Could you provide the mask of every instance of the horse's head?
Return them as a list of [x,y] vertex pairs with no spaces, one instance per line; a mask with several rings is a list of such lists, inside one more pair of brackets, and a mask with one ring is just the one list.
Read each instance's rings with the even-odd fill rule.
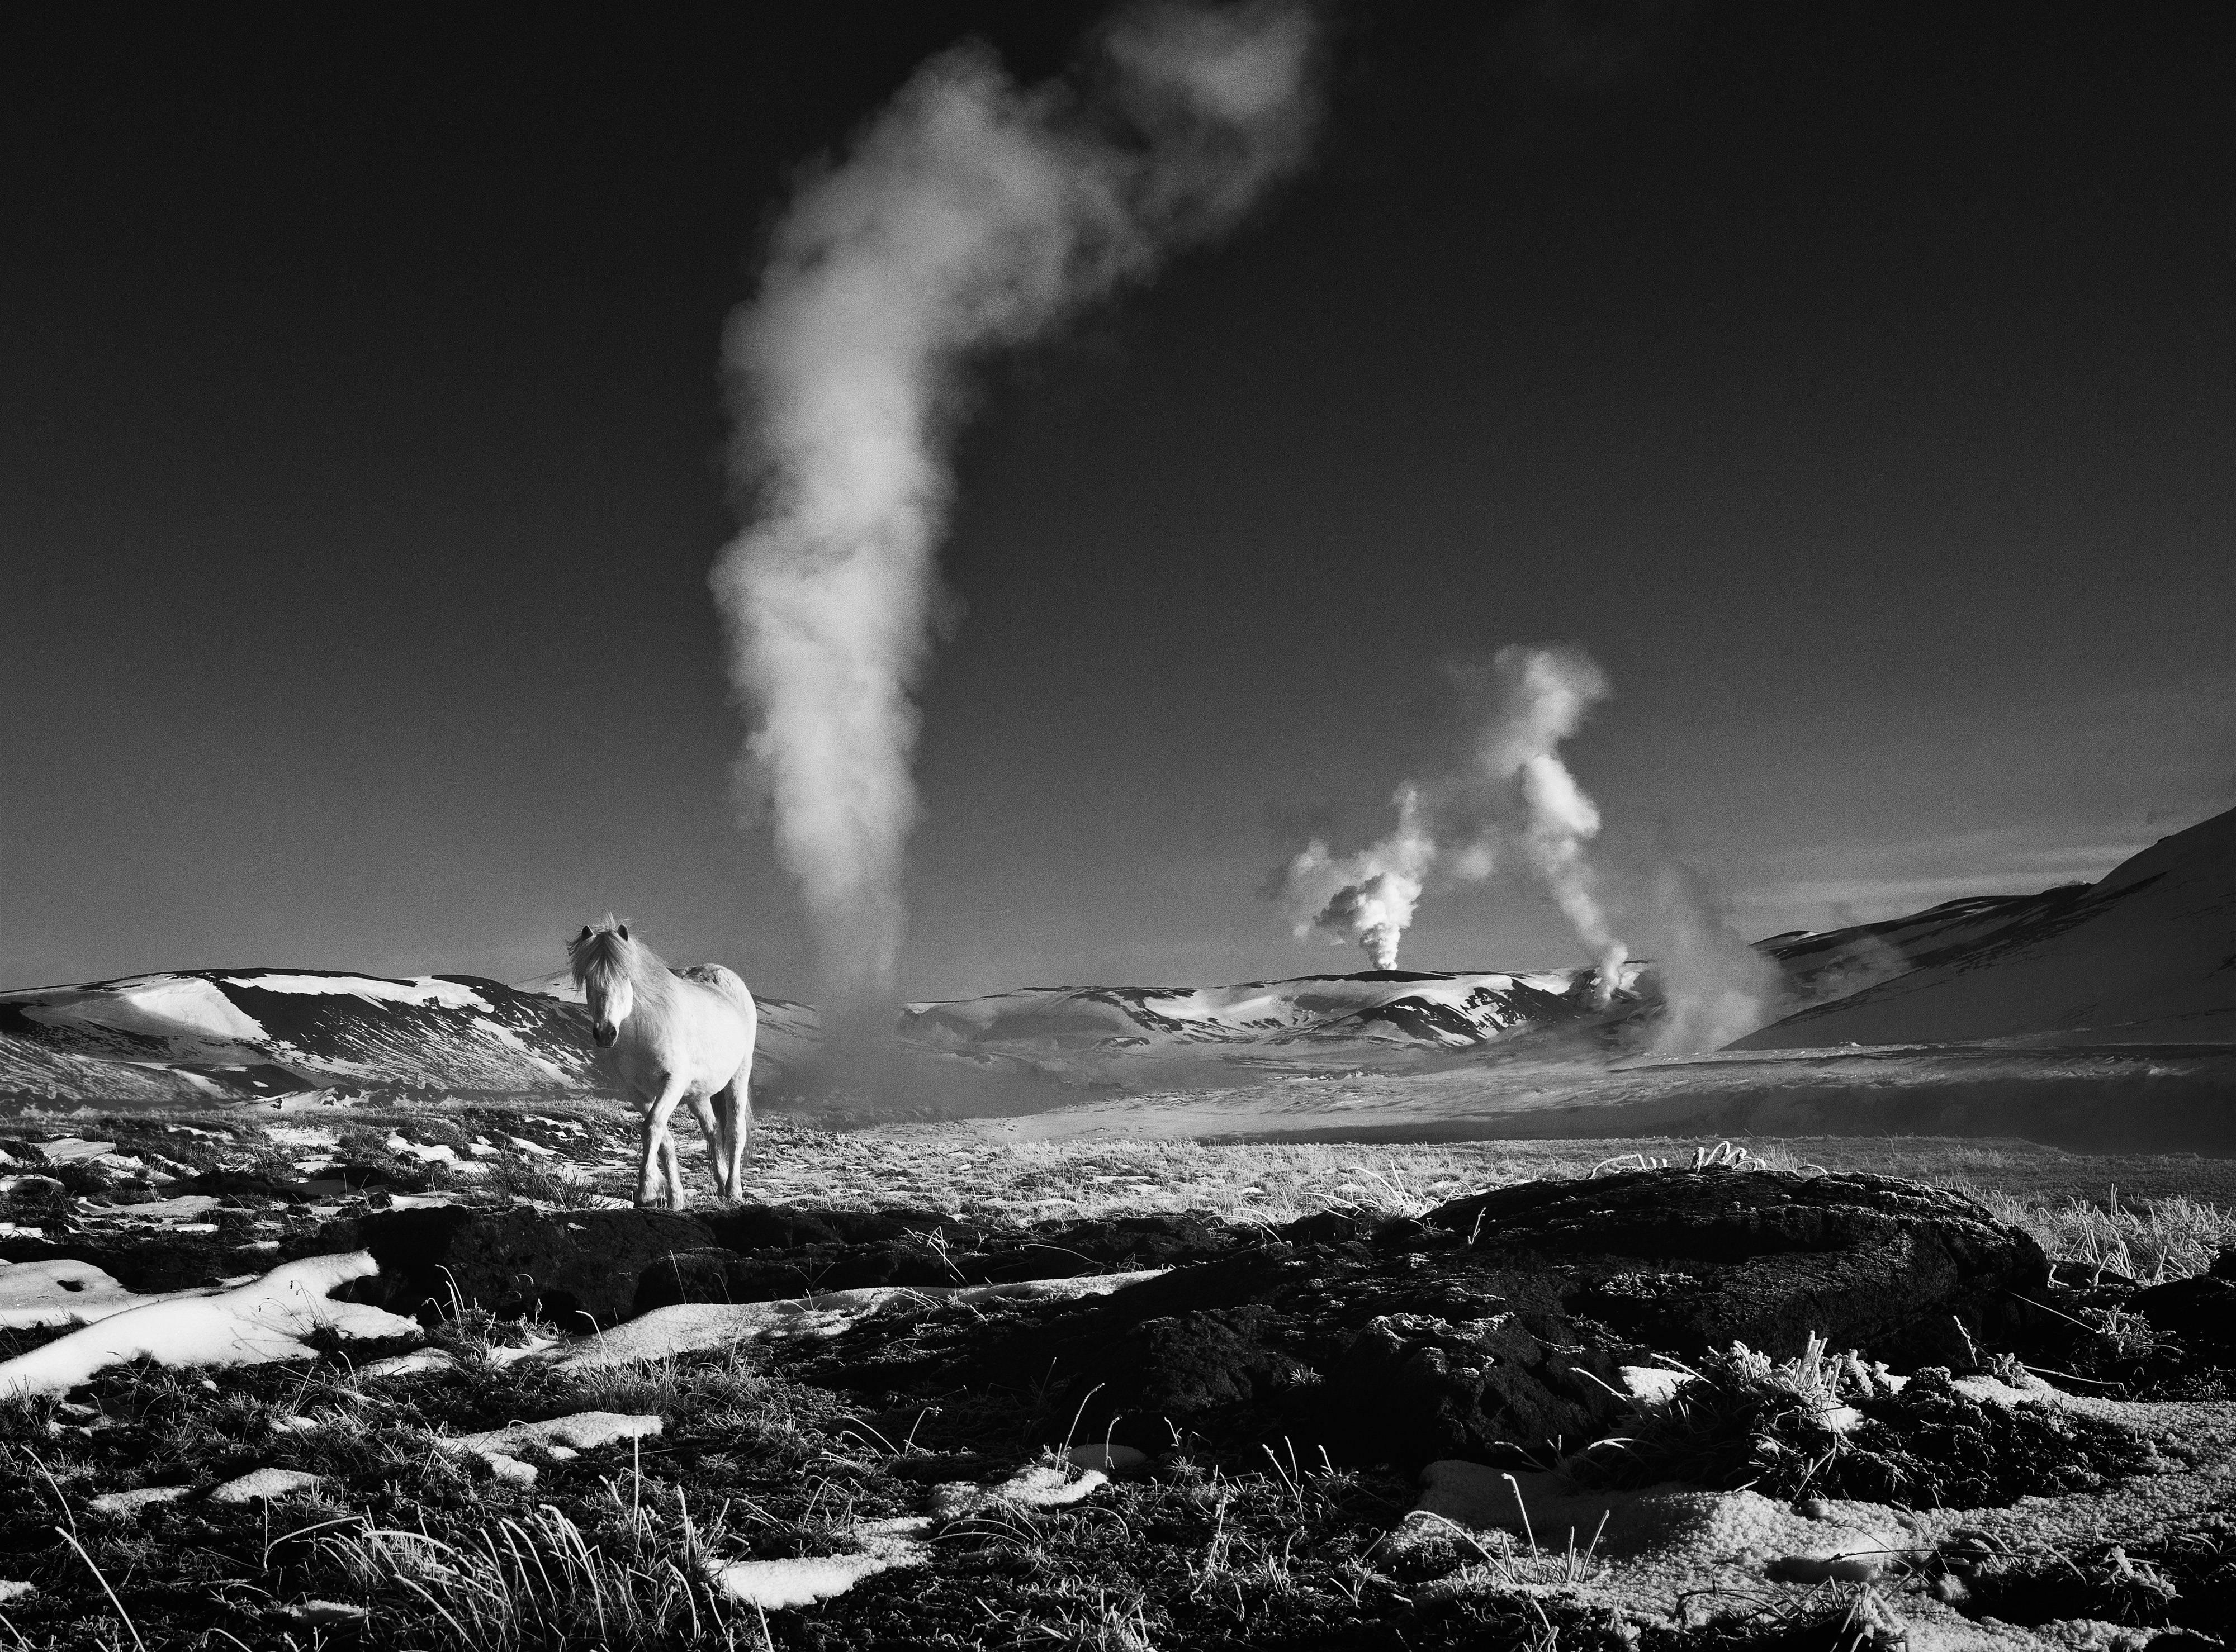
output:
[[630,954],[634,946],[626,924],[615,922],[609,917],[603,925],[585,927],[568,948],[575,980],[583,990],[591,1017],[594,1042],[600,1048],[611,1047],[619,1039],[620,1028],[635,1006]]

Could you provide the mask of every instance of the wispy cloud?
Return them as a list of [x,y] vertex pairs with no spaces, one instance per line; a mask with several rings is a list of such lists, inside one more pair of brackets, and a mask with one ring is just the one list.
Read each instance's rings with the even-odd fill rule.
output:
[[2023,827],[1944,834],[1902,842],[1825,844],[1799,855],[1779,857],[1779,864],[1762,868],[1768,876],[1740,885],[1734,901],[1751,928],[1765,933],[1883,920],[1964,896],[2029,894],[2062,883],[2098,881],[2115,866],[2149,845],[2149,837],[2121,841],[2044,842],[2045,828]]

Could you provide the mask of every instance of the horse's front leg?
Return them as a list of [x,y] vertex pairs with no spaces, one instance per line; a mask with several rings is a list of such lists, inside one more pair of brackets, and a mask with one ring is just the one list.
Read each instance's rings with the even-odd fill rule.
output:
[[668,1208],[680,1211],[687,1207],[688,1201],[674,1135],[672,1130],[663,1136],[661,1149],[668,1191]]
[[[681,1101],[689,1085],[687,1078],[673,1075],[666,1080],[660,1093],[642,1118],[642,1157],[636,1203],[640,1208],[655,1208],[658,1203],[656,1188],[661,1169],[661,1152],[664,1143],[672,1159],[674,1150],[668,1128],[674,1112]],[[680,1198],[681,1189],[679,1177],[675,1181],[674,1192]]]

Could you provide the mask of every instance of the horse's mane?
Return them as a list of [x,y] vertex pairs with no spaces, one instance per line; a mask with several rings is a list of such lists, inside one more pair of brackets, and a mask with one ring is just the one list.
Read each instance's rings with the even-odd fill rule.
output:
[[615,975],[628,980],[637,995],[656,1002],[672,994],[670,967],[641,940],[624,933],[626,926],[608,913],[602,923],[589,927],[589,933],[569,943],[568,954],[575,986],[585,987],[595,975],[610,981]]

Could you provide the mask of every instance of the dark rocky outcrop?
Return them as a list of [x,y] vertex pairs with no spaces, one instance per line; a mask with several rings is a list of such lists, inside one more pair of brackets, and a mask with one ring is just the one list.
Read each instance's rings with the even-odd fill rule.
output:
[[1798,1352],[1810,1332],[1893,1361],[1944,1362],[1969,1356],[1966,1337],[2006,1340],[2033,1321],[2049,1278],[2049,1261],[2034,1240],[1968,1197],[1916,1183],[1873,1176],[1665,1170],[1595,1180],[1526,1183],[1452,1203],[1430,1214],[1429,1226],[1467,1236],[1472,1254],[1487,1261],[1557,1267],[1570,1275],[1563,1305],[1662,1349],[1720,1347],[1735,1340],[1779,1357]]
[[[1662,1351],[1684,1357],[1740,1341],[1776,1357],[1799,1353],[1812,1331],[1901,1366],[1946,1361],[2024,1334],[2049,1266],[2033,1240],[1966,1199],[1887,1177],[1668,1170],[1591,1180],[1526,1183],[1450,1203],[1417,1221],[1377,1222],[1332,1214],[1309,1218],[1256,1245],[952,1349],[951,1374],[970,1383],[1068,1377],[1080,1428],[1139,1445],[1165,1444],[1174,1429],[1238,1439],[1291,1438],[1362,1461],[1538,1452],[1591,1438],[1621,1414],[1618,1367]],[[860,1386],[894,1386],[928,1350],[877,1347],[865,1333],[831,1354]]]
[[530,1314],[572,1331],[603,1328],[634,1314],[639,1278],[672,1256],[706,1249],[715,1242],[708,1229],[687,1216],[657,1210],[619,1210],[543,1214],[529,1207],[495,1212],[455,1206],[377,1213],[329,1224],[319,1235],[322,1249],[369,1249],[381,1265],[380,1275],[352,1286],[351,1294],[397,1312],[429,1317],[449,1312],[455,1303],[487,1309],[503,1318]]

